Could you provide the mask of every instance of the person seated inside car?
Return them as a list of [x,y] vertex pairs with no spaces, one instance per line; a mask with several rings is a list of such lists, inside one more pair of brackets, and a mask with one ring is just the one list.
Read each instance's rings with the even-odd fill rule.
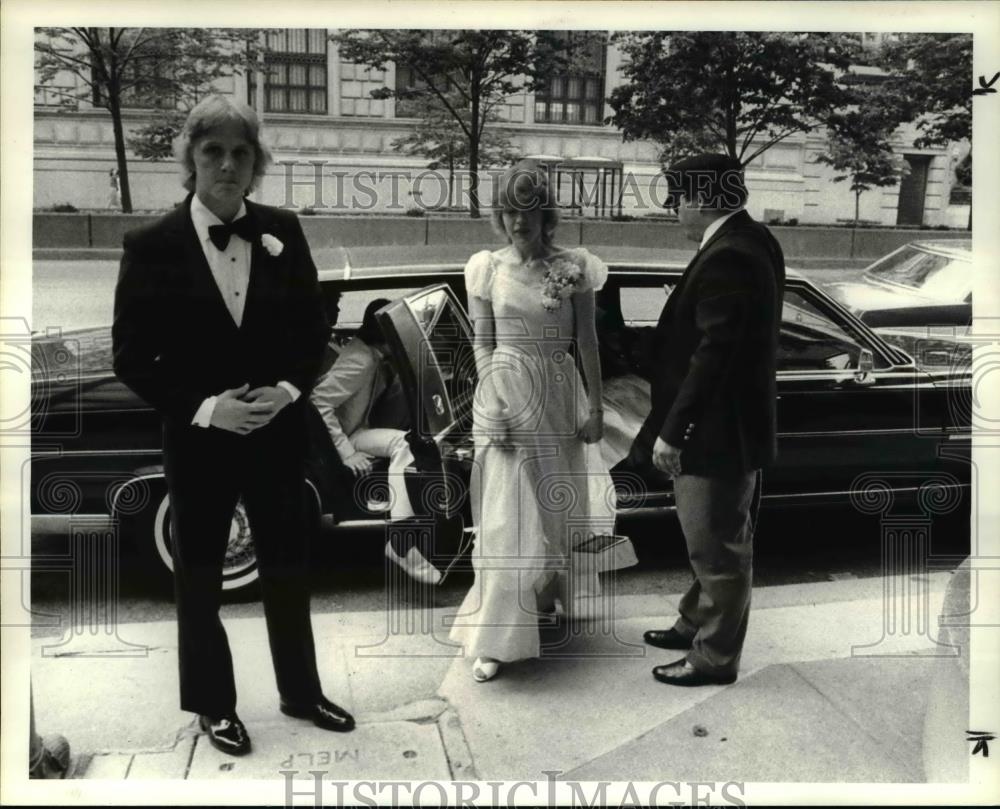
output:
[[[394,523],[410,521],[415,515],[405,484],[405,470],[413,464],[413,456],[406,438],[409,425],[409,412],[383,336],[375,320],[376,312],[391,302],[386,299],[377,299],[367,305],[361,325],[354,337],[339,350],[334,361],[320,377],[311,394],[311,400],[322,419],[339,459],[356,479],[371,474],[375,460],[383,457],[389,461],[387,479],[390,501],[390,518]],[[414,544],[407,548],[394,546],[405,536],[412,536],[414,532],[393,530],[385,547],[385,555],[413,578],[426,584],[438,584],[442,574],[426,560]]]
[[610,470],[627,456],[633,440],[648,413],[650,404],[650,383],[644,369],[648,358],[642,355],[643,339],[640,330],[627,326],[618,304],[618,290],[610,285],[597,292],[595,297],[596,325],[602,380],[602,399],[604,411],[604,432],[600,445],[603,461]]

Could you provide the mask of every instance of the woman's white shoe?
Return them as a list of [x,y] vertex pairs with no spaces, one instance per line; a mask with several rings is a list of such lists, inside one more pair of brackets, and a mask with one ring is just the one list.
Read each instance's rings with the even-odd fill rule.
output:
[[480,657],[475,660],[472,670],[474,680],[481,683],[489,680],[497,675],[499,668],[499,661],[489,658]]

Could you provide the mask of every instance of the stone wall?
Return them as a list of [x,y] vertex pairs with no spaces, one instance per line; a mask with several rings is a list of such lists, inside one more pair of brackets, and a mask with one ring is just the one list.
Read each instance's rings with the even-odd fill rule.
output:
[[[496,242],[488,216],[481,219],[426,217],[346,217],[302,216],[301,221],[310,245],[315,248],[373,245],[487,245]],[[33,247],[38,248],[120,248],[125,232],[154,220],[154,215],[36,213],[33,220]],[[577,219],[560,223],[556,236],[558,242],[565,245],[655,247],[682,250],[691,249],[678,225],[671,222],[616,222]],[[795,227],[774,226],[772,230],[789,257],[845,258],[850,254],[851,228]],[[968,238],[968,232],[949,231],[867,228],[856,231],[855,257],[876,258],[910,241]]]

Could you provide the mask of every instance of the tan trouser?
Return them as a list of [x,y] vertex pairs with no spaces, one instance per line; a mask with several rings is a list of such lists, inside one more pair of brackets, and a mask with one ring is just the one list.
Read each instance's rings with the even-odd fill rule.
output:
[[692,649],[686,658],[695,668],[706,673],[724,676],[736,675],[747,629],[751,598],[753,535],[760,498],[760,473],[755,470],[737,478],[728,478],[681,475],[674,479],[674,489],[679,520],[684,534],[695,579],[679,605],[680,616],[674,628],[685,637],[692,638]]

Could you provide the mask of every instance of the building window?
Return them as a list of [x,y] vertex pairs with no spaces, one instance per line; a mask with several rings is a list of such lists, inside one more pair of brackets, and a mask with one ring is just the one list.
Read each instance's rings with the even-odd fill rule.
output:
[[602,125],[606,58],[606,37],[596,32],[564,32],[560,37],[571,46],[569,53],[575,64],[571,71],[551,76],[545,86],[535,92],[535,123],[591,125]]
[[[316,114],[326,114],[328,101],[327,80],[327,33],[325,29],[281,29],[267,32],[267,43],[268,51],[265,58],[264,112],[282,112]],[[250,102],[256,98],[256,75],[251,73],[249,86]]]
[[[426,83],[419,79],[409,66],[401,64],[396,64],[395,85],[397,90],[407,90],[426,89]],[[395,114],[397,118],[420,117],[424,107],[419,98],[397,98],[395,102]]]

